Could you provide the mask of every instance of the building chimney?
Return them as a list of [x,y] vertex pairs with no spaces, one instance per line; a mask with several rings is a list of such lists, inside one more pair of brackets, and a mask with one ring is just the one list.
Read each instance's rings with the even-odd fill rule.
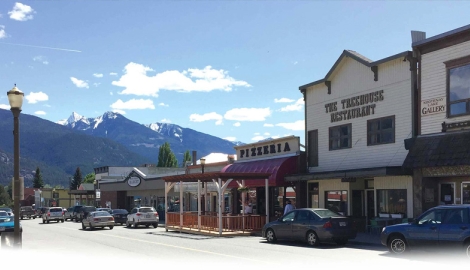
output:
[[192,159],[193,165],[196,165],[197,163],[197,151],[192,151]]
[[228,162],[229,164],[233,164],[234,162],[234,156],[232,155],[228,155]]
[[411,31],[412,43],[413,43],[426,39],[426,32],[418,31]]

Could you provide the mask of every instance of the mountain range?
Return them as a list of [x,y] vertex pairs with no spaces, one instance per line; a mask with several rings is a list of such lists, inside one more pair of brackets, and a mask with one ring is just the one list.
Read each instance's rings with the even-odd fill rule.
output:
[[[40,168],[45,183],[52,185],[58,185],[69,186],[69,181],[78,166],[84,175],[93,172],[93,168],[103,166],[139,166],[143,164],[156,164],[158,160],[158,154],[159,148],[163,143],[168,142],[180,165],[185,151],[197,151],[198,158],[214,152],[231,154],[235,153],[234,146],[244,144],[239,142],[235,143],[207,134],[173,124],[161,123],[141,124],[130,120],[120,114],[112,112],[107,112],[97,118],[88,118],[73,112],[69,118],[55,123],[32,115],[20,114],[20,175],[25,178],[25,186],[31,186],[36,167]],[[13,117],[10,111],[0,109],[0,184],[6,185],[10,183],[13,175]]]

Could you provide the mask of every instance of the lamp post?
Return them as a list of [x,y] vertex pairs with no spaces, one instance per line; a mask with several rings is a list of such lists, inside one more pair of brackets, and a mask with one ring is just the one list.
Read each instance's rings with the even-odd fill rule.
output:
[[14,235],[15,247],[21,247],[22,243],[21,242],[19,220],[19,214],[20,216],[19,207],[20,192],[19,155],[19,116],[20,114],[24,96],[24,93],[17,88],[15,83],[14,88],[7,92],[9,102],[14,118],[14,128],[13,132],[14,136],[14,195]]
[[99,181],[95,179],[94,181],[95,191],[95,205],[98,207],[100,207],[100,204],[97,202],[100,202],[100,192]]
[[[201,208],[203,215],[205,214],[205,210],[206,206],[205,196],[207,193],[205,189],[205,183],[203,179],[202,184],[202,188],[204,192],[204,194],[202,196],[202,201],[204,202]],[[200,161],[202,174],[204,174],[204,170],[205,162],[206,161],[205,158],[201,158]]]

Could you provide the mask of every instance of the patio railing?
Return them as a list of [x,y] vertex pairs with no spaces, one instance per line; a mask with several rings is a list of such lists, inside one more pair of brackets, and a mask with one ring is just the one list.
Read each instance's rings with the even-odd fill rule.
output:
[[[266,216],[258,215],[244,215],[246,216],[238,215],[234,216],[230,215],[223,215],[222,218],[222,232],[251,231],[260,231],[266,222]],[[201,230],[212,231],[219,231],[219,217],[212,215],[201,215]],[[197,213],[185,212],[183,215],[183,228],[193,230],[198,230],[198,217]],[[180,226],[180,213],[167,213],[167,219],[166,224],[169,226]]]

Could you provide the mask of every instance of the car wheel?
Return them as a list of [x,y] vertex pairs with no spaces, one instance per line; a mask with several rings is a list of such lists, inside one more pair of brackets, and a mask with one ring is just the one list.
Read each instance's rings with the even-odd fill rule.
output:
[[138,226],[138,224],[134,219],[133,224],[134,228],[137,228]]
[[23,220],[23,216],[21,216],[21,220]]
[[47,220],[48,225],[50,222],[50,220]]
[[158,227],[158,222],[157,224],[153,224],[153,227],[156,228]]
[[114,227],[115,226],[109,226],[109,228],[111,231]]
[[470,241],[467,241],[464,245],[465,251],[468,258],[470,258]]
[[348,239],[339,239],[335,240],[336,244],[339,245],[343,246],[347,244],[348,243]]
[[313,231],[309,231],[306,236],[307,243],[311,246],[318,246],[319,242],[319,240],[317,234]]
[[277,239],[273,230],[272,229],[268,229],[266,232],[266,238],[267,242],[272,243],[276,242],[277,240]]
[[150,224],[146,224],[145,227],[148,228],[149,228]]
[[130,226],[129,221],[126,221],[126,227],[129,228]]
[[82,230],[86,230],[86,227],[82,221]]
[[42,221],[43,225],[45,222],[45,220],[43,218]]
[[66,221],[63,219],[60,221],[63,223]]
[[396,254],[402,254],[407,251],[408,247],[408,246],[405,240],[402,236],[397,235],[391,237],[388,242],[388,248],[391,253]]
[[90,230],[94,230],[95,229],[93,225],[92,225],[90,221]]
[[33,220],[34,219],[37,217],[33,216]]

